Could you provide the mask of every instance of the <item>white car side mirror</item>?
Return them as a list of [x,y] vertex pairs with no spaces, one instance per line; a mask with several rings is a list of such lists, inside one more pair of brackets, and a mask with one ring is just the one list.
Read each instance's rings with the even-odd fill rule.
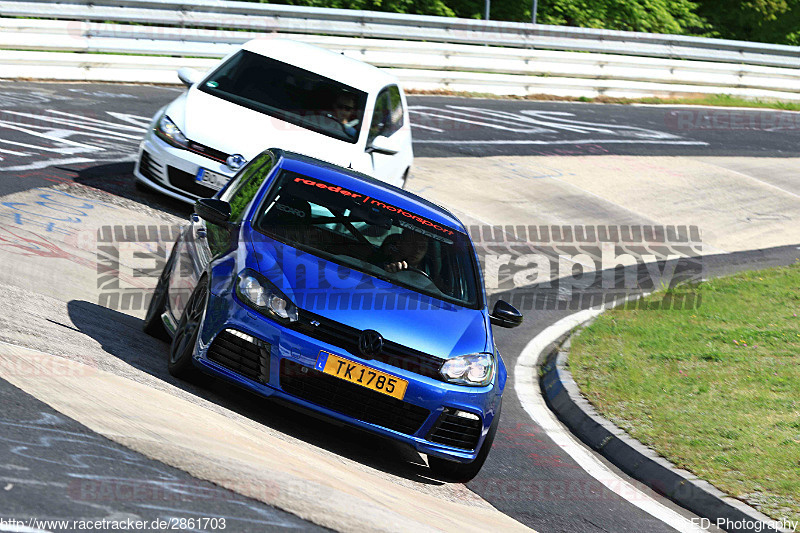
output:
[[202,79],[202,74],[194,69],[186,67],[181,67],[177,72],[178,78],[188,87],[190,87]]
[[391,138],[381,135],[375,137],[367,147],[367,152],[370,153],[374,152],[387,155],[396,155],[400,150],[400,146],[397,146],[397,142]]

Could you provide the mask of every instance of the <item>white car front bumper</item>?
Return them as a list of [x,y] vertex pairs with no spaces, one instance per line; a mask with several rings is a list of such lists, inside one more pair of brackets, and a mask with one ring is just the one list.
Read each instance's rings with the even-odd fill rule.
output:
[[238,172],[230,170],[225,163],[216,160],[191,151],[177,148],[168,144],[156,136],[152,129],[146,135],[139,148],[139,153],[134,170],[134,175],[137,181],[168,196],[188,203],[192,203],[199,198],[212,196],[216,193],[215,189],[203,185],[195,180],[200,167],[232,178]]

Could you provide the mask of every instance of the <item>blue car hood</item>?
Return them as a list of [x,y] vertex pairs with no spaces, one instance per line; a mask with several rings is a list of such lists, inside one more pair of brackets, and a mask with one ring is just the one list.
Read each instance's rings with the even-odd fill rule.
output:
[[300,307],[321,316],[361,330],[373,329],[386,339],[438,357],[445,358],[472,353],[491,351],[487,331],[487,320],[482,310],[462,307],[429,297],[307,253],[254,232],[249,240],[260,273],[272,282]]

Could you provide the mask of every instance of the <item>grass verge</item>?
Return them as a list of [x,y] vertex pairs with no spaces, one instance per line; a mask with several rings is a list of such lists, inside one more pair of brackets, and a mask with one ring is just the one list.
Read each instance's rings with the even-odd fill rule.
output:
[[[703,303],[694,310],[609,310],[573,339],[568,364],[582,392],[603,415],[677,465],[777,519],[800,520],[800,262],[792,266],[744,273],[703,283],[698,288]],[[649,299],[658,300],[664,295],[654,294]]]

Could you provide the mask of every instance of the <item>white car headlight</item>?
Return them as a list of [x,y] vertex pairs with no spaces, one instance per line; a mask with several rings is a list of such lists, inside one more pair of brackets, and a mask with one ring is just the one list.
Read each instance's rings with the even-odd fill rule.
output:
[[247,305],[268,316],[286,321],[293,322],[298,320],[298,314],[296,306],[275,286],[256,272],[246,269],[238,276],[236,287],[237,296]]
[[473,386],[485,386],[491,381],[494,370],[495,359],[493,355],[488,353],[478,353],[455,357],[446,361],[442,366],[440,372],[445,379],[449,382]]
[[159,119],[156,125],[156,134],[164,141],[176,147],[185,149],[188,148],[188,140],[180,130],[165,113]]

